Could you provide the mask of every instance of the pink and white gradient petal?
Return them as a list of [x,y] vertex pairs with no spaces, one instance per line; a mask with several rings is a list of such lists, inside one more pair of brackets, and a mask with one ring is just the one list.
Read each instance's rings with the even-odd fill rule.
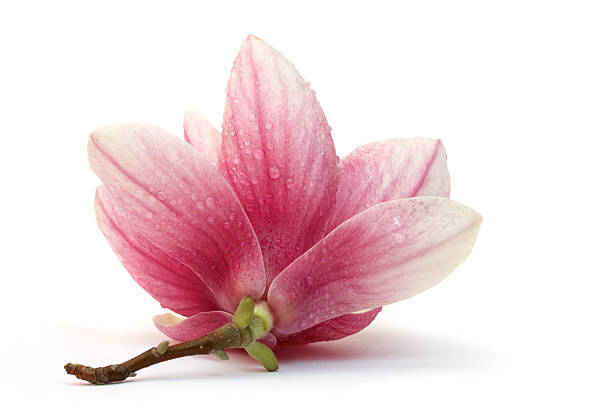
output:
[[275,332],[281,337],[304,330],[319,323],[344,314],[386,305],[415,295],[433,286],[444,278],[466,258],[474,245],[481,221],[481,215],[463,205],[440,197],[417,197],[390,201],[376,205],[344,222],[306,253],[297,259],[278,276],[269,288],[268,303],[275,316]]
[[117,217],[113,202],[109,199],[104,186],[100,186],[96,191],[95,208],[98,225],[112,248],[133,279],[164,307],[185,316],[190,316],[200,312],[219,309],[216,301],[209,289],[193,271],[170,256],[163,250],[154,245],[141,235],[129,228]]
[[349,218],[374,205],[386,201],[417,196],[431,196],[450,197],[450,180],[446,162],[446,153],[441,140],[421,138],[408,138],[406,139],[394,139],[376,142],[359,147],[341,160],[338,166],[338,189],[335,206],[326,230],[330,231]]
[[314,92],[290,63],[280,53],[258,38],[250,35],[244,42],[234,62],[228,85],[222,134],[221,153],[219,167],[232,186],[246,211],[260,242],[265,264],[268,284],[292,261],[323,237],[325,224],[335,198],[337,183],[337,158],[329,126]]
[[186,141],[190,144],[208,160],[215,166],[218,166],[219,154],[221,142],[221,133],[203,116],[197,112],[193,111],[186,111],[184,115],[184,136]]
[[279,344],[284,345],[299,345],[317,342],[337,340],[357,333],[364,329],[372,323],[382,308],[380,307],[365,312],[357,313],[349,313],[320,323],[307,329],[279,339]]
[[[157,328],[165,335],[173,339],[181,342],[190,341],[196,339],[212,332],[232,320],[232,315],[226,312],[220,311],[213,311],[199,313],[186,319],[167,313],[154,316],[153,321]],[[272,348],[276,346],[277,342],[276,338],[270,332],[266,336],[258,340]]]
[[112,208],[113,218],[127,236],[138,237],[195,273],[208,288],[221,309],[233,311],[243,296],[250,295],[257,299],[263,295],[265,288],[265,276],[261,254],[252,228],[233,191],[215,167],[184,141],[154,126],[133,124],[126,124],[106,127],[93,132],[90,137],[88,150],[91,167],[104,183],[104,204],[107,209]]

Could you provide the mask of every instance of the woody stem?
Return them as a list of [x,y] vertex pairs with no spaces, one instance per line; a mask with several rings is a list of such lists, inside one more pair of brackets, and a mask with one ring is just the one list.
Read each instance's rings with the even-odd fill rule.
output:
[[231,348],[243,347],[253,341],[250,331],[241,329],[234,323],[228,323],[211,333],[194,340],[169,346],[167,342],[162,342],[159,346],[154,347],[123,363],[95,368],[78,364],[67,363],[64,367],[67,373],[94,384],[105,384],[124,380],[130,376],[134,376],[137,371],[143,368],[166,361],[187,356],[209,354]]

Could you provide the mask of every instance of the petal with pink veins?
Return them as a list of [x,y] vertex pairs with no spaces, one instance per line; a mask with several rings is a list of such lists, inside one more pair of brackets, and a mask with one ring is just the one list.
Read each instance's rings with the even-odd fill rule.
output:
[[[153,321],[157,328],[165,335],[173,339],[181,342],[190,341],[196,339],[212,332],[232,320],[232,315],[222,311],[212,311],[210,312],[202,312],[188,318],[184,319],[169,313],[154,316]],[[272,348],[276,346],[277,340],[270,332],[267,335],[258,341],[262,342]]]
[[[91,167],[104,183],[104,194],[97,197],[116,225],[120,225],[125,236],[147,242],[159,252],[190,269],[207,286],[221,309],[233,311],[243,296],[250,295],[257,299],[263,295],[265,288],[265,275],[261,254],[252,228],[233,191],[215,167],[206,160],[184,141],[154,126],[133,124],[126,124],[106,127],[93,132],[90,137],[88,150]],[[119,257],[124,257],[123,252],[118,252]]]
[[110,245],[134,280],[158,301],[162,307],[168,308],[184,316],[190,316],[200,312],[218,309],[215,298],[200,278],[190,269],[170,256],[165,252],[151,243],[140,234],[136,234],[117,218],[112,200],[108,199],[105,186],[100,186],[96,192],[95,205],[96,217],[100,228]]
[[280,345],[299,345],[317,342],[326,341],[338,340],[356,333],[362,330],[372,323],[382,308],[380,307],[365,312],[357,313],[349,313],[320,323],[307,329],[279,339]]
[[337,184],[337,158],[329,126],[314,93],[293,66],[280,53],[258,38],[250,35],[244,42],[234,62],[227,88],[220,161],[220,169],[236,192],[252,223],[262,248],[268,283],[288,264],[322,238],[326,221],[334,202]]
[[221,134],[206,118],[197,112],[193,111],[186,111],[184,115],[184,134],[185,140],[189,143],[199,152],[214,165],[218,167],[218,162],[221,139]]
[[319,323],[344,314],[386,305],[415,295],[433,286],[444,278],[466,258],[474,245],[481,221],[481,215],[463,205],[440,197],[417,197],[391,201],[375,205],[344,222],[317,244],[285,269],[274,281],[269,289],[267,300],[275,316],[275,332],[282,337],[311,327]]
[[441,140],[421,138],[409,138],[405,139],[394,139],[376,142],[359,147],[341,160],[338,166],[338,189],[335,206],[326,229],[330,231],[354,215],[376,204],[397,199],[418,196],[432,196],[449,197],[450,189],[450,181],[446,161],[446,153]]

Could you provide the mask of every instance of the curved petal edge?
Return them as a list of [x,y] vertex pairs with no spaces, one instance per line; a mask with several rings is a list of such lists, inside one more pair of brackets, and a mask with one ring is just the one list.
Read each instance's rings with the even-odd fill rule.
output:
[[268,303],[276,317],[275,330],[280,337],[304,330],[319,323],[344,314],[386,305],[415,295],[433,286],[442,280],[466,258],[474,245],[482,218],[478,213],[459,203],[440,197],[417,197],[380,203],[344,222],[316,245],[286,268],[273,282],[268,293]]

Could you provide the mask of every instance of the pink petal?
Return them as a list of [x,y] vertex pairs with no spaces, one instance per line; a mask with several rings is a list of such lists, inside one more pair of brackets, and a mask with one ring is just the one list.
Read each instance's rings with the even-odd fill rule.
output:
[[463,205],[440,197],[418,197],[381,203],[347,220],[306,253],[296,260],[278,276],[269,289],[267,300],[275,316],[275,331],[282,337],[313,326],[321,322],[344,314],[386,305],[415,295],[433,286],[444,278],[466,258],[474,245],[481,220],[481,215]]
[[409,139],[396,139],[377,142],[361,146],[340,161],[338,168],[339,176],[337,200],[326,231],[330,231],[344,221],[371,206],[386,201],[417,196],[435,196],[448,197],[450,192],[450,181],[446,161],[446,153],[442,142],[434,139],[413,138]]
[[200,312],[214,310],[218,308],[216,301],[208,288],[193,271],[152,244],[139,234],[135,234],[123,224],[112,217],[115,213],[112,202],[105,198],[105,187],[101,186],[96,192],[95,207],[98,224],[104,235],[114,251],[135,281],[165,307],[185,316],[190,316]]
[[[257,299],[261,297],[265,289],[265,277],[262,260],[253,230],[235,195],[225,180],[213,166],[184,141],[154,126],[127,124],[106,127],[92,133],[88,148],[90,165],[106,186],[97,197],[108,215],[130,240],[146,241],[159,252],[190,269],[210,290],[220,308],[233,311],[243,296],[250,295]],[[121,258],[124,252],[117,252]]]
[[[212,311],[199,313],[186,319],[167,313],[154,316],[153,321],[157,328],[165,335],[175,340],[183,342],[193,340],[210,333],[232,320],[232,315],[222,311]],[[272,348],[276,346],[276,338],[270,332],[266,336],[259,340]]]
[[382,309],[380,307],[361,313],[350,313],[325,321],[307,329],[290,335],[286,337],[279,339],[280,345],[298,345],[324,341],[338,340],[361,331],[371,323]]
[[337,185],[335,149],[328,124],[314,93],[291,64],[278,52],[257,37],[249,36],[244,42],[234,63],[227,90],[220,163],[220,168],[236,192],[252,223],[262,248],[268,283],[289,263],[319,240],[324,234],[324,224],[332,207]]
[[219,153],[221,142],[221,134],[206,118],[197,112],[193,111],[186,111],[184,115],[184,132],[185,140],[193,146],[199,152],[214,165],[218,166]]

